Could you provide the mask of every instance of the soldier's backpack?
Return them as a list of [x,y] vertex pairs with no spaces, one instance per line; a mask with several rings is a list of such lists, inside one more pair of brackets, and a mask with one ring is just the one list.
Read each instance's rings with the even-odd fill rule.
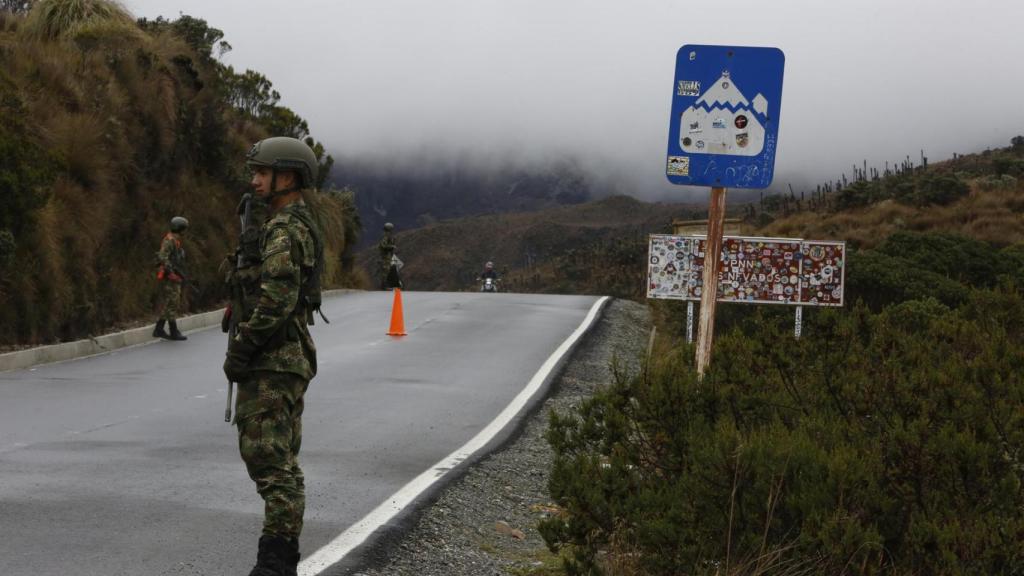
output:
[[302,221],[310,231],[314,242],[316,257],[316,264],[306,280],[300,288],[299,297],[299,302],[304,304],[307,315],[307,322],[310,326],[313,322],[313,312],[317,312],[326,323],[331,323],[321,311],[322,301],[322,293],[321,284],[324,265],[324,252],[322,232],[310,214],[295,210],[291,215]]

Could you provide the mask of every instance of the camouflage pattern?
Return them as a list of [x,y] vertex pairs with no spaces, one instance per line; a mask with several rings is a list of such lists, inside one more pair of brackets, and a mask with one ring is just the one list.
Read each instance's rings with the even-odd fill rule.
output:
[[241,456],[265,503],[264,535],[297,539],[301,531],[305,500],[303,475],[297,460],[301,441],[301,418],[306,388],[316,372],[316,351],[307,325],[309,313],[300,302],[300,289],[316,266],[316,249],[313,233],[295,213],[310,216],[305,203],[300,200],[284,206],[261,226],[259,237],[259,256],[254,265],[232,271],[230,278],[243,289],[232,291],[245,296],[238,309],[242,314],[234,337],[257,349],[249,364],[249,376],[239,383],[236,416]]
[[251,379],[239,383],[236,413],[240,452],[248,472],[265,504],[263,534],[297,539],[301,533],[305,504],[304,477],[297,458],[301,447],[302,435],[301,417],[304,409],[304,395],[309,381],[291,373],[254,371]]
[[184,268],[185,252],[181,246],[180,235],[170,232],[163,237],[157,257],[159,267],[157,277],[159,281],[158,298],[158,304],[160,311],[160,319],[167,321],[174,320],[178,317],[180,310],[182,287],[182,278],[181,273]]
[[300,219],[291,215],[297,211],[309,212],[304,202],[298,201],[284,207],[262,226],[260,244],[259,289],[247,291],[249,302],[243,309],[243,315],[236,338],[243,338],[255,345],[259,350],[250,364],[250,369],[293,373],[307,380],[312,379],[316,372],[316,350],[308,329],[308,310],[298,310],[300,289],[303,281],[312,271],[316,263],[316,252],[312,233]]
[[160,319],[167,321],[175,320],[180,315],[180,307],[182,288],[181,282],[167,281],[160,281],[159,292]]
[[387,288],[388,281],[387,279],[391,268],[392,262],[396,247],[396,242],[391,231],[387,229],[378,244],[379,257],[378,272],[381,288]]
[[157,255],[158,264],[163,274],[158,273],[158,277],[162,280],[170,279],[179,282],[181,281],[180,277],[175,280],[171,274],[172,272],[178,275],[183,274],[184,268],[185,253],[181,245],[180,235],[169,231],[164,237]]

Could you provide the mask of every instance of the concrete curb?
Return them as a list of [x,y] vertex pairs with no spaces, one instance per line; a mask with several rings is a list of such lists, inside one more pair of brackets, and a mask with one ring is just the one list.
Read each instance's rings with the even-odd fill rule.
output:
[[[53,363],[100,354],[127,347],[160,341],[152,336],[153,324],[142,327],[76,341],[38,347],[0,354],[0,372],[22,369],[43,364]],[[223,315],[224,308],[179,318],[177,321],[180,331],[187,332],[202,330],[219,324]],[[353,291],[349,289],[324,290],[325,297]]]

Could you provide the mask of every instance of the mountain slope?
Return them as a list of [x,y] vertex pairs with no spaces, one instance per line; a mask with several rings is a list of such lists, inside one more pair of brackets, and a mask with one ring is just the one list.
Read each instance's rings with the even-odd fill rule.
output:
[[[532,212],[480,216],[443,222],[399,234],[397,253],[405,264],[401,277],[408,288],[420,290],[474,290],[479,288],[475,281],[486,261],[493,261],[502,276],[502,289],[516,291],[570,293],[610,293],[635,297],[643,283],[637,275],[645,257],[647,233],[670,231],[672,217],[690,217],[700,209],[688,205],[644,203],[629,197],[617,196],[599,201]],[[369,270],[377,264],[375,250],[371,248],[363,252],[361,260]]]

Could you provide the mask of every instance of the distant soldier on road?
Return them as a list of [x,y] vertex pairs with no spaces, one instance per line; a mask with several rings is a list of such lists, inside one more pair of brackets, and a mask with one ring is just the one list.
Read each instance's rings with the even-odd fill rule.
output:
[[257,142],[247,155],[256,200],[267,205],[269,217],[259,230],[253,257],[246,257],[243,245],[230,281],[244,284],[232,293],[244,295],[232,304],[232,322],[235,326],[223,367],[228,379],[238,383],[236,414],[240,452],[248,472],[265,504],[265,517],[256,564],[249,576],[295,576],[299,559],[299,537],[302,529],[305,504],[304,476],[297,459],[301,445],[304,395],[317,370],[316,351],[308,326],[319,307],[323,249],[322,235],[302,197],[303,191],[314,187],[319,163],[308,145],[294,138],[274,137]]
[[387,290],[392,287],[389,278],[396,248],[396,242],[393,235],[393,231],[394,227],[392,223],[388,222],[383,226],[384,234],[378,244],[379,258],[378,272],[380,281],[380,289]]
[[[159,284],[159,305],[160,315],[152,336],[179,341],[188,339],[178,329],[176,319],[179,313],[182,289],[182,285],[185,280],[185,252],[182,246],[181,237],[189,225],[188,220],[180,216],[175,216],[170,222],[170,230],[164,237],[157,255],[158,269],[156,276]],[[165,324],[169,325],[170,335],[164,330]]]

